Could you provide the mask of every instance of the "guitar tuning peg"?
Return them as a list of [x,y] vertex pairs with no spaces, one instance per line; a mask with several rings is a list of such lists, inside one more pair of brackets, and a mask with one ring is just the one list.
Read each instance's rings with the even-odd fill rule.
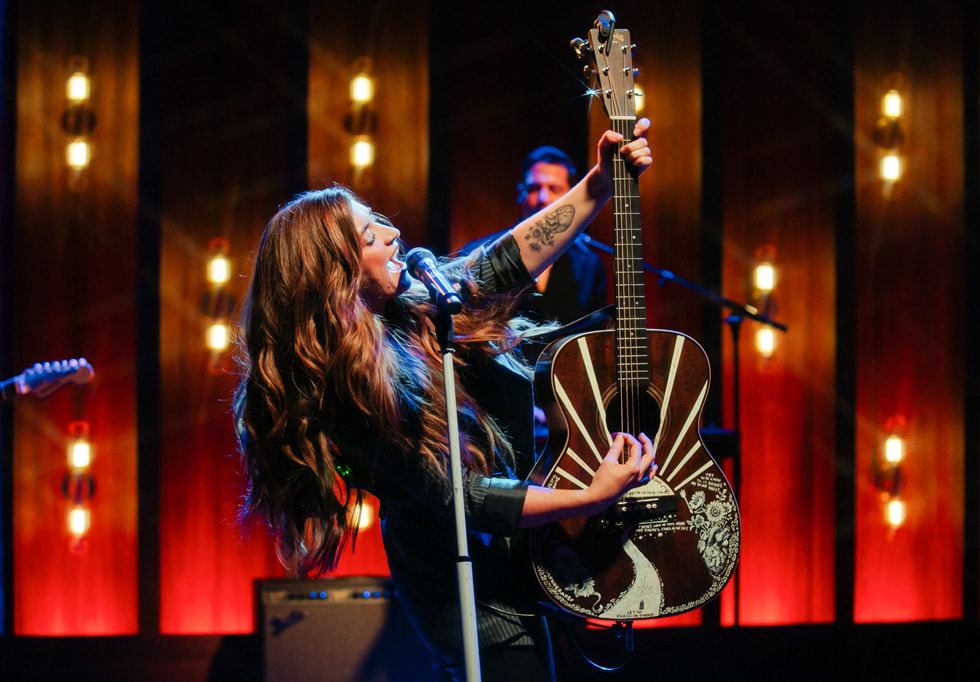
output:
[[581,38],[577,37],[570,40],[570,45],[576,55],[580,59],[587,59],[591,53],[591,48],[588,43],[588,42]]
[[590,79],[596,74],[596,69],[592,65],[588,64],[583,67],[583,74],[586,80]]

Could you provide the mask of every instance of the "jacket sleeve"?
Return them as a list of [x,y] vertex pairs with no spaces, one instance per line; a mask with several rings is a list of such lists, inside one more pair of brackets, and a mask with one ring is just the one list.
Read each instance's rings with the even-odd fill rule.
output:
[[518,245],[511,232],[507,232],[490,244],[486,245],[475,251],[470,262],[478,286],[485,294],[496,294],[521,291],[528,288],[535,281],[528,272],[521,258]]
[[[433,520],[451,524],[453,520],[453,493],[451,476],[441,474],[431,462],[421,467],[400,453],[386,448],[380,436],[369,436],[355,443],[343,445],[344,457],[350,461],[357,483],[383,500],[386,504],[419,514],[431,516]],[[462,478],[464,509],[468,529],[480,532],[509,535],[515,531],[522,511],[528,485],[519,480],[502,477],[488,477],[464,468]]]

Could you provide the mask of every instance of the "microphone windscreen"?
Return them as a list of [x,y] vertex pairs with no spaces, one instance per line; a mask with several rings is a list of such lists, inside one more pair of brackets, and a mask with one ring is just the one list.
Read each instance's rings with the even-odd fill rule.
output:
[[417,246],[409,251],[406,257],[406,263],[410,271],[414,271],[421,262],[428,259],[435,262],[435,258],[431,251]]

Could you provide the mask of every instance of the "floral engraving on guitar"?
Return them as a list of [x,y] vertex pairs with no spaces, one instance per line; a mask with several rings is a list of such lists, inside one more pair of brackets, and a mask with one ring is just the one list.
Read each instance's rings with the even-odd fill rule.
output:
[[[537,550],[542,560],[537,568],[538,580],[558,605],[572,612],[608,620],[627,620],[658,617],[682,613],[701,606],[717,594],[727,582],[737,562],[740,535],[737,508],[723,480],[709,472],[689,482],[676,496],[681,502],[677,515],[669,518],[644,520],[620,533],[599,523],[598,532],[617,536],[614,543],[596,539],[597,528],[587,528],[577,537],[570,538],[559,525],[548,527],[538,539]],[[665,601],[665,588],[658,564],[665,562],[666,575],[675,576],[673,548],[679,545],[695,548],[703,563],[708,585],[687,593],[672,589],[675,596],[685,595],[686,599]],[[621,552],[631,570],[630,581],[625,584],[607,584],[606,589],[601,588],[586,563],[595,564],[596,548],[605,546]],[[647,485],[661,495],[669,488],[658,478]],[[690,539],[687,543],[679,539],[682,535]]]
[[686,499],[685,493],[680,494],[685,498],[692,516],[687,522],[689,527],[699,535],[698,549],[709,571],[716,576],[724,573],[731,558],[733,546],[732,540],[736,532],[731,519],[735,505],[716,497],[707,503],[704,491],[698,490],[691,495],[690,501]]

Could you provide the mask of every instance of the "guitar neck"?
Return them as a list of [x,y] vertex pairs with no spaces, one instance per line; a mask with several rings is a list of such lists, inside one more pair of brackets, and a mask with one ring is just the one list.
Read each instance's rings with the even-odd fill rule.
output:
[[[615,263],[615,297],[617,313],[616,323],[617,369],[621,390],[645,391],[649,380],[646,328],[646,312],[643,273],[643,254],[638,183],[636,175],[618,153],[613,160],[613,192]],[[631,139],[636,120],[634,116],[624,116],[611,119],[612,129],[623,135],[626,140]]]

